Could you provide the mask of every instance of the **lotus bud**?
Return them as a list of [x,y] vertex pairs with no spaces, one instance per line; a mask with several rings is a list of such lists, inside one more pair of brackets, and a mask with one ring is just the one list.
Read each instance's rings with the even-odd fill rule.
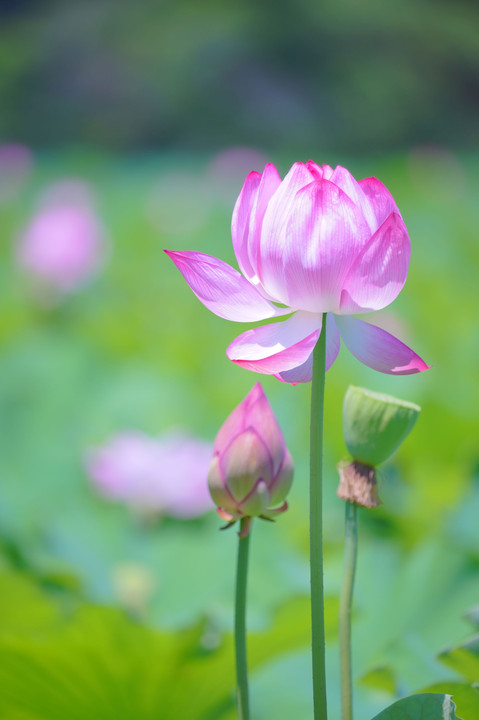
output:
[[211,495],[217,507],[218,514],[231,525],[239,519],[257,516],[269,520],[286,510],[288,506],[285,500],[292,483],[293,473],[293,461],[286,447],[283,435],[260,383],[257,383],[246,397],[227,419],[218,433],[213,448],[213,456],[208,475],[208,482]]
[[421,410],[418,405],[386,395],[377,393],[358,387],[350,386],[346,393],[343,406],[343,428],[346,445],[353,458],[353,462],[340,464],[339,471],[341,480],[337,494],[342,498],[367,507],[376,507],[380,502],[377,492],[376,467],[390,458],[411,431]]

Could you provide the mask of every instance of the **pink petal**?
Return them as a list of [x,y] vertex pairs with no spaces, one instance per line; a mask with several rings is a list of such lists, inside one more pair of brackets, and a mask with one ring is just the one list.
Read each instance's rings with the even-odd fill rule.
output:
[[343,190],[348,196],[361,210],[372,232],[375,232],[378,226],[378,222],[370,202],[360,185],[355,179],[349,171],[341,166],[337,166],[334,170],[331,176],[327,178]]
[[323,166],[322,164],[322,175],[323,179],[328,180],[330,180],[334,172],[332,167],[328,165],[324,164]]
[[305,163],[305,166],[313,176],[314,180],[323,178],[323,169],[322,167],[317,165],[314,161],[310,160]]
[[215,453],[221,454],[229,444],[234,437],[245,430],[248,424],[248,417],[251,410],[257,402],[266,397],[260,382],[257,382],[239,405],[232,411],[223,424],[217,434],[214,443],[213,449]]
[[[284,289],[280,279],[282,275],[282,265],[281,258],[273,253],[273,257],[269,257],[270,253],[268,252],[270,244],[274,243],[280,233],[284,232],[297,192],[313,181],[316,177],[307,166],[299,162],[294,164],[269,202],[264,216],[259,249],[257,272],[263,286],[270,296],[279,300],[279,297],[285,295]],[[266,287],[264,280],[263,263],[266,259],[268,282],[269,287]],[[279,296],[276,293],[278,289]]]
[[358,184],[368,199],[377,221],[378,228],[392,212],[400,214],[396,204],[392,196],[385,186],[380,181],[373,177],[362,179]]
[[[330,368],[336,359],[340,349],[340,336],[332,314],[328,313],[326,317],[326,371]],[[311,353],[305,363],[295,368],[277,374],[275,377],[284,382],[292,384],[297,384],[303,382],[310,382],[312,379],[313,354]]]
[[401,217],[395,213],[391,213],[359,254],[351,267],[344,283],[341,295],[340,310],[341,314],[350,314],[382,309],[391,303],[398,295],[406,281],[410,257],[410,241],[406,227]]
[[234,251],[240,268],[249,281],[257,282],[257,266],[260,237],[263,219],[269,201],[282,182],[277,169],[271,164],[267,164],[262,175],[258,173],[250,173],[247,178],[234,208],[231,227]]
[[318,180],[309,184],[297,193],[288,210],[287,222],[281,219],[277,226],[270,226],[270,235],[266,234],[267,225],[266,221],[276,196],[272,200],[265,216],[261,245],[262,261],[262,282],[268,293],[279,301],[292,307],[311,312],[338,312],[341,291],[349,269],[362,248],[370,238],[371,232],[362,212],[338,186],[326,180]]
[[202,303],[215,314],[225,319],[242,322],[252,322],[290,313],[289,309],[277,308],[268,301],[236,270],[217,258],[198,252],[181,252],[165,250],[166,254],[171,258],[182,274],[191,289]]
[[234,340],[228,348],[226,354],[230,360],[247,369],[266,374],[275,374],[303,364],[313,349],[319,336],[322,321],[321,316],[307,313],[297,312],[291,317],[284,321],[263,326],[247,331]]
[[245,398],[230,414],[218,432],[214,444],[214,452],[221,455],[235,437],[248,429],[254,429],[269,450],[273,464],[273,474],[276,474],[282,462],[286,447],[283,435],[273,411],[259,381],[254,386]]
[[262,176],[259,172],[253,171],[247,176],[242,189],[236,202],[233,212],[231,228],[233,246],[239,267],[246,277],[251,277],[255,275],[250,262],[248,251],[248,240],[250,220],[253,206],[257,197],[258,191]]
[[266,235],[278,228],[283,223],[287,222],[289,212],[298,191],[310,183],[315,180],[315,176],[307,166],[300,162],[296,162],[291,168],[269,202],[267,211],[264,221],[266,226],[265,231]]
[[279,380],[286,383],[294,385],[301,383],[311,382],[312,376],[313,355],[311,353],[305,362],[298,366],[290,370],[289,370],[275,374],[275,377]]
[[273,465],[273,475],[276,475],[283,460],[286,447],[283,434],[273,411],[265,394],[259,382],[258,384],[261,392],[255,393],[256,397],[255,401],[249,403],[244,419],[245,423],[245,427],[253,428],[262,440],[269,451]]
[[[237,502],[242,503],[254,489],[260,479],[264,481],[267,487],[273,476],[273,463],[269,450],[255,429],[247,429],[233,439],[219,458],[221,472],[230,493]],[[224,503],[217,503],[224,507]]]
[[352,354],[365,365],[383,373],[398,375],[412,374],[429,369],[423,360],[406,345],[392,335],[380,328],[353,317],[338,316],[336,320],[342,339]]
[[269,487],[270,495],[270,505],[273,507],[283,502],[290,491],[294,475],[294,464],[290,452],[285,448],[282,463],[276,476],[273,480]]
[[224,512],[233,513],[237,510],[236,502],[228,488],[220,466],[220,460],[218,455],[214,455],[209,468],[208,475],[208,486],[211,497],[216,505],[218,505]]

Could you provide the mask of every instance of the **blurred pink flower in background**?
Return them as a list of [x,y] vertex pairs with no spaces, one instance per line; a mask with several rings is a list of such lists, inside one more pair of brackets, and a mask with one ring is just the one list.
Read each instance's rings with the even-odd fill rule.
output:
[[156,438],[137,431],[127,431],[112,437],[104,446],[88,452],[86,463],[86,468],[94,484],[104,497],[123,502],[134,509],[184,519],[196,517],[214,507],[208,491],[207,478],[212,452],[211,444],[184,433],[169,433]]
[[231,522],[241,518],[257,516],[270,519],[285,511],[288,506],[285,499],[290,489],[293,478],[293,462],[284,440],[283,434],[267,398],[260,383],[257,383],[243,400],[228,417],[216,436],[208,479],[211,494],[218,507],[217,511],[221,518]]
[[214,156],[209,164],[206,172],[207,184],[214,196],[215,202],[219,200],[229,207],[235,201],[237,194],[237,189],[252,167],[261,168],[265,166],[269,159],[263,152],[254,148],[241,146],[226,148]]
[[290,315],[286,320],[254,328],[237,337],[227,349],[227,358],[246,369],[273,375],[288,383],[309,382],[312,375],[312,354],[325,322],[326,326],[326,366],[331,368],[340,350],[340,338],[356,358],[369,367],[388,374],[412,374],[429,368],[412,349],[384,330],[352,316],[382,309],[395,299],[405,284],[410,258],[410,242],[407,230],[394,199],[384,185],[374,177],[358,181],[343,167],[320,166],[310,161],[295,163],[282,181],[273,164],[266,165],[263,173],[251,172],[247,177],[234,209],[232,221],[233,248],[242,274],[221,260],[203,253],[166,251],[200,301],[219,317],[240,322],[253,322]]
[[33,165],[33,156],[31,151],[26,146],[16,143],[0,145],[0,203],[7,202],[17,194],[21,189],[30,176]]
[[52,186],[43,196],[38,210],[19,238],[16,249],[16,254],[19,265],[42,286],[61,294],[73,291],[85,284],[88,279],[97,272],[104,262],[107,245],[106,232],[95,211],[91,192],[85,183],[77,181],[64,181]]

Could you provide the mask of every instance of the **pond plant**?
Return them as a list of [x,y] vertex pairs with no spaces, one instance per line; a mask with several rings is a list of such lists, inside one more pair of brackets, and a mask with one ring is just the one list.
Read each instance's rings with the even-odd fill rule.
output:
[[[410,238],[400,212],[389,190],[376,177],[356,181],[347,169],[308,162],[294,164],[283,180],[272,164],[248,175],[234,209],[231,228],[234,251],[241,273],[218,258],[198,252],[166,251],[200,301],[219,317],[236,322],[273,321],[242,333],[228,347],[226,353],[231,362],[254,372],[273,375],[282,382],[293,384],[311,382],[310,489],[310,560],[314,720],[327,720],[322,543],[322,493],[323,419],[325,375],[339,353],[341,341],[360,362],[382,373],[401,375],[423,372],[429,367],[412,349],[387,331],[353,316],[384,309],[398,296],[406,281],[410,257]],[[283,502],[293,473],[282,436],[260,386],[256,385],[218,433],[209,479],[211,493],[229,527],[240,520],[236,608],[236,647],[239,720],[251,718],[247,690],[244,614],[249,530],[252,517],[271,518],[271,506]],[[353,720],[350,656],[350,617],[357,545],[357,505],[377,505],[376,466],[389,457],[412,427],[419,411],[417,406],[352,388],[346,394],[344,418],[346,443],[354,461],[340,467],[341,481],[339,494],[346,502],[346,569],[341,608],[342,720]],[[402,699],[378,715],[377,720],[436,718],[451,720],[456,717],[451,695],[431,693]]]

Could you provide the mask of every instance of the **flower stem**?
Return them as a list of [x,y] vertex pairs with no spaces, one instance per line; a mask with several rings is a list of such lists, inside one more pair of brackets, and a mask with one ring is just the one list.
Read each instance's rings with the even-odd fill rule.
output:
[[[250,720],[247,662],[246,633],[246,599],[248,562],[251,518],[246,518],[241,520],[239,539],[237,562],[235,616],[235,643],[236,663],[238,720]],[[242,535],[244,530],[246,534]]]
[[326,345],[326,314],[324,314],[321,334],[313,352],[313,370],[311,400],[310,461],[310,567],[311,589],[312,647],[313,696],[314,720],[327,720],[326,676],[325,665],[324,599],[323,582],[322,516],[322,476],[323,430],[325,373]]
[[352,684],[351,651],[351,613],[357,555],[358,535],[357,506],[354,502],[346,501],[345,526],[345,560],[343,582],[340,600],[339,621],[340,651],[341,704],[342,708],[342,720],[353,720]]

